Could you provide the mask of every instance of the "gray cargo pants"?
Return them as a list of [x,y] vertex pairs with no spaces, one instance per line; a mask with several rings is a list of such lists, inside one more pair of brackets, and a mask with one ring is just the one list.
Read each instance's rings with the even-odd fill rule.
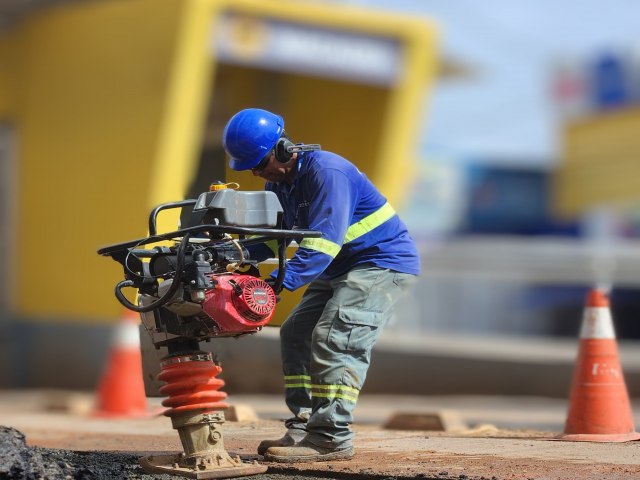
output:
[[353,434],[350,428],[353,418],[352,414],[369,367],[372,349],[378,336],[393,314],[393,307],[401,295],[414,280],[415,276],[364,265],[356,267],[346,274],[329,281],[317,280],[310,283],[301,300],[281,327],[281,351],[285,381],[285,397],[287,405],[295,417],[286,421],[286,427],[294,429],[306,429],[308,440],[315,445],[327,448],[346,447],[351,445]]

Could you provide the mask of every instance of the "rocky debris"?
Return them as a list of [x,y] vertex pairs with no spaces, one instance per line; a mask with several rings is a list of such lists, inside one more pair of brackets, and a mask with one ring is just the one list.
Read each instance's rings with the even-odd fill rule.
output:
[[25,437],[21,432],[9,427],[0,426],[0,479],[23,479],[27,480],[48,478],[57,479],[74,478],[74,472],[71,466],[63,460],[58,461],[44,456],[38,450],[27,447]]
[[146,474],[138,464],[138,456],[126,454],[103,452],[78,452],[48,449],[27,446],[25,436],[14,428],[0,426],[0,480],[126,480],[130,479],[139,480],[163,479],[172,480],[176,478],[168,475],[158,475]]

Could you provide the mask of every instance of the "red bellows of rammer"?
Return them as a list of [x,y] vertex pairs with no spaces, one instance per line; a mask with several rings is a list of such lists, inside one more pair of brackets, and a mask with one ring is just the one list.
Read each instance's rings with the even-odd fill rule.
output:
[[162,402],[162,405],[169,408],[163,415],[171,417],[185,413],[209,412],[223,410],[228,408],[228,404],[223,402],[228,394],[218,390],[224,386],[224,381],[215,377],[223,370],[209,358],[205,360],[191,360],[181,356],[177,361],[163,364],[157,378],[167,383],[159,389],[160,393],[169,397]]

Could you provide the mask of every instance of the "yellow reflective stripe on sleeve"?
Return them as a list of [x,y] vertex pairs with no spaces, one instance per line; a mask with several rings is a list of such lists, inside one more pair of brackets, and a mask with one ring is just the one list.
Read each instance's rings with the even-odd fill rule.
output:
[[[344,239],[344,243],[350,242],[369,232],[382,224],[394,216],[395,212],[388,202],[376,211],[352,225],[348,228]],[[306,248],[324,253],[334,258],[337,256],[341,249],[340,245],[322,238],[306,238],[300,243],[300,247]]]
[[[269,240],[262,243],[265,245],[273,252],[274,256],[278,256],[278,244],[277,240]],[[249,235],[248,238],[254,238],[258,237],[258,235]]]
[[275,257],[276,256],[278,255],[278,244],[277,240],[271,240],[264,243],[273,253]]
[[321,238],[306,238],[300,243],[300,247],[318,251],[326,254],[334,258],[340,252],[341,246],[335,243],[325,239]]
[[352,225],[348,228],[345,236],[344,243],[350,242],[371,231],[385,222],[395,215],[395,212],[391,205],[387,201],[381,208],[359,221]]

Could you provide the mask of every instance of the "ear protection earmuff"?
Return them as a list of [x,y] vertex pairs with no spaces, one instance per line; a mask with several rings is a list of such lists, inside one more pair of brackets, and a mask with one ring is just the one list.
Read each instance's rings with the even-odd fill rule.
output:
[[318,144],[303,144],[297,145],[292,142],[287,137],[283,136],[276,143],[274,151],[276,159],[281,163],[285,163],[292,159],[294,153],[308,151],[320,150],[321,146]]
[[275,148],[275,156],[278,161],[282,163],[288,162],[292,157],[294,152],[293,151],[294,144],[287,138],[283,136],[277,142]]

